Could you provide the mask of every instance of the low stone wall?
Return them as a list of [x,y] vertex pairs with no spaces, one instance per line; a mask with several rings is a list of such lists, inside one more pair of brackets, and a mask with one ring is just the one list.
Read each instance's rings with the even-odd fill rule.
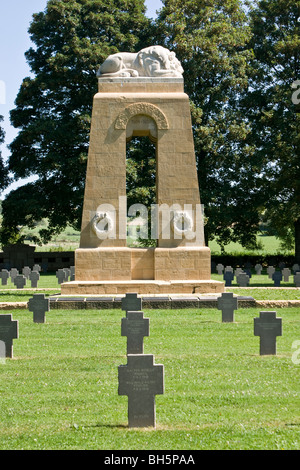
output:
[[[54,297],[50,297],[50,309],[84,310],[93,309],[101,310],[110,309],[121,309],[121,305],[122,297],[62,297],[58,296]],[[156,296],[158,297],[142,297],[142,309],[182,309],[195,308],[200,309],[212,308],[217,309],[217,298],[211,297],[209,298],[189,297]],[[264,308],[268,309],[289,308],[295,307],[300,308],[300,300],[256,300],[251,297],[238,297],[238,308],[255,308],[260,309]],[[4,310],[27,309],[28,302],[0,302],[0,311]]]

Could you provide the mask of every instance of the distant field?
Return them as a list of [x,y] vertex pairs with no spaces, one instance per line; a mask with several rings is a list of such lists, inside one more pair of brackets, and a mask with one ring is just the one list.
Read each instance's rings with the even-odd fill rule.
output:
[[[58,235],[53,238],[50,243],[45,244],[41,246],[36,246],[36,251],[73,251],[79,247],[80,237],[80,232],[69,226],[65,230]],[[30,239],[31,236],[37,235],[39,230],[40,230],[41,226],[39,226],[34,229],[30,230],[26,230],[27,239],[25,241],[26,244],[35,245]]]
[[[232,242],[225,247],[226,254],[257,254],[266,255],[271,254],[269,255],[280,254],[294,254],[289,251],[282,252],[282,249],[280,245],[280,240],[273,236],[268,236],[258,235],[257,239],[262,248],[257,250],[248,250],[244,248],[241,244]],[[209,246],[213,255],[221,254],[221,249],[217,242],[214,240],[209,242]]]
[[[225,247],[226,254],[260,254],[264,255],[278,253],[283,254],[280,246],[280,240],[273,236],[266,236],[258,235],[257,237],[258,241],[262,248],[257,250],[246,250],[241,244],[232,242]],[[68,226],[64,231],[52,239],[51,243],[36,247],[36,251],[73,251],[79,247],[80,237],[80,232]],[[217,242],[214,240],[208,243],[213,255],[221,254],[221,249]],[[37,234],[40,226],[30,230],[26,230],[27,237],[29,237]],[[33,244],[28,238],[24,243]],[[283,253],[288,254],[291,252],[287,251]]]

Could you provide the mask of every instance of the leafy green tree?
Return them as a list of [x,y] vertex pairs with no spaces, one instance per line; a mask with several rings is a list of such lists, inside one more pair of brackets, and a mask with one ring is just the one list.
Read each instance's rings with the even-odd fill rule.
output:
[[29,30],[30,37],[35,45],[26,52],[26,58],[34,78],[26,77],[23,81],[15,102],[16,106],[11,112],[11,121],[13,126],[20,129],[17,136],[10,146],[9,170],[13,173],[15,179],[36,176],[37,180],[19,188],[9,194],[3,202],[3,223],[1,237],[3,243],[21,238],[17,227],[26,225],[31,228],[36,221],[47,218],[49,222],[48,227],[40,232],[40,237],[34,241],[48,241],[54,234],[60,232],[68,223],[76,228],[80,227],[93,95],[97,92],[96,71],[107,56],[120,50],[136,51],[145,46],[144,40],[149,26],[149,21],[145,16],[144,0],[49,0],[45,11],[34,15]]
[[260,204],[256,183],[256,161],[253,155],[253,148],[245,142],[250,129],[245,113],[240,107],[240,97],[248,87],[248,63],[251,57],[251,51],[247,46],[252,34],[247,23],[247,16],[240,0],[163,0],[164,5],[158,17],[158,25],[157,42],[163,41],[166,47],[175,51],[184,68],[185,89],[190,98],[201,201],[208,221],[205,227],[206,241],[215,237],[222,247],[232,241],[239,241],[245,246],[255,246],[259,220],[259,213],[257,208]]
[[129,209],[134,203],[142,204],[148,208],[148,239],[144,240],[140,239],[138,244],[146,246],[156,246],[156,240],[151,240],[151,205],[156,203],[156,145],[147,137],[135,137],[127,145],[127,150],[126,155],[127,159],[126,172],[126,184],[127,206]]
[[136,203],[143,203],[147,208],[156,203],[156,146],[150,141],[148,137],[132,139],[127,145],[127,179],[126,183],[127,197],[127,203],[128,207]]
[[[0,192],[8,186],[9,181],[7,168],[5,166],[3,162],[1,151],[0,152]],[[5,139],[5,133],[1,126],[0,128],[0,145],[4,143]],[[4,121],[3,120],[3,116],[0,116],[0,122]]]
[[255,147],[256,156],[260,166],[260,188],[264,210],[263,216],[273,230],[283,240],[283,246],[289,248],[295,246],[296,261],[300,263],[300,133],[300,116],[299,101],[300,93],[295,90],[297,86],[296,81],[300,79],[300,58],[299,54],[300,46],[299,24],[300,1],[288,0],[266,0],[255,1],[250,13],[251,23],[253,34],[250,46],[254,52],[254,58],[251,64],[252,70],[249,89],[244,102],[244,108],[251,123],[252,130],[248,137],[249,145]]

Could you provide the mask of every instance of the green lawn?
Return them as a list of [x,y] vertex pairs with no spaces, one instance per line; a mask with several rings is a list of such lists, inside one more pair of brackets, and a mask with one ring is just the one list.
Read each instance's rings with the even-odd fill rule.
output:
[[[240,244],[235,242],[231,242],[225,246],[225,252],[228,254],[256,255],[264,255],[284,254],[282,248],[280,240],[274,236],[271,236],[259,234],[257,236],[257,240],[261,248],[254,250],[246,249]],[[216,240],[209,241],[209,246],[211,250],[213,256],[221,253],[221,249]],[[286,254],[294,254],[291,252],[287,251]]]
[[55,310],[47,312],[47,324],[33,324],[32,313],[25,311],[13,311],[13,318],[19,320],[19,339],[14,340],[14,359],[8,359],[0,367],[0,449],[78,449],[137,450],[254,449],[300,449],[299,364],[293,362],[293,343],[300,339],[300,309],[290,308],[277,311],[283,320],[283,336],[277,339],[277,356],[259,356],[259,338],[253,336],[253,318],[259,315],[257,309],[242,309],[235,313],[235,323],[222,323],[219,310],[145,310],[145,317],[150,317],[150,337],[144,339],[144,354],[154,354],[156,364],[163,363],[165,370],[165,394],[156,397],[156,429],[127,429],[127,397],[118,396],[118,366],[126,363],[126,339],[120,336],[121,319],[125,314],[120,310],[97,310],[77,311]]

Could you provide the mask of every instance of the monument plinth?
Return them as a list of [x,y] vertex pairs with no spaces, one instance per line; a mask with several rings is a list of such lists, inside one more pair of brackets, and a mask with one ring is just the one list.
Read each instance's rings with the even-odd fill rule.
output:
[[[224,292],[224,283],[211,280],[210,249],[205,246],[203,221],[197,175],[189,100],[185,93],[181,67],[174,54],[156,45],[137,54],[117,54],[108,58],[100,68],[98,93],[94,96],[81,232],[80,247],[75,254],[75,281],[62,284],[61,291],[65,294],[105,294],[135,292],[147,294]],[[126,144],[132,137],[147,136],[156,144],[156,204],[152,208],[152,238],[157,238],[156,248],[133,248],[127,246],[126,163]],[[136,212],[143,213],[143,205],[138,205]],[[148,213],[144,222],[148,224]]]

